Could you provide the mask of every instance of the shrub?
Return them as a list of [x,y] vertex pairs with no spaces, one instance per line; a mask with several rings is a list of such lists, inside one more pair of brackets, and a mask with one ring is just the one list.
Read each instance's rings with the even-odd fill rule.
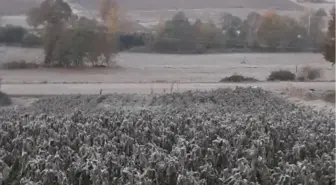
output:
[[249,77],[245,77],[241,75],[235,74],[234,75],[227,77],[224,78],[219,81],[222,82],[254,82],[258,81],[257,79]]
[[12,100],[11,99],[7,94],[0,91],[0,106],[8,106],[12,104]]
[[329,91],[326,93],[325,94],[323,98],[324,101],[331,103],[335,103],[335,90],[331,90],[333,91]]
[[1,66],[5,69],[29,69],[38,68],[38,65],[34,63],[27,63],[26,61],[22,60],[20,61],[14,61],[5,63]]
[[7,25],[7,26],[0,28],[0,43],[13,44],[19,44],[21,43],[24,36],[27,32],[27,31],[25,28],[17,26]]
[[75,28],[73,29],[69,29],[65,31],[61,34],[60,39],[57,41],[52,55],[53,63],[63,67],[76,67],[85,66],[86,62],[91,62],[93,66],[97,65],[100,61],[107,66],[112,64],[110,59],[117,53],[115,39],[114,35],[107,34],[101,31],[94,32],[92,31],[79,28]]
[[276,71],[272,71],[267,80],[270,81],[291,81],[295,80],[295,74],[289,71],[285,70],[280,70]]
[[297,79],[300,81],[303,81],[314,80],[321,77],[321,69],[310,67],[312,66],[306,66],[302,68]]
[[127,50],[133,47],[140,46],[144,46],[145,44],[144,38],[143,35],[135,34],[122,34],[120,35],[119,36],[119,48],[122,52],[122,50]]
[[25,35],[22,40],[22,45],[27,47],[31,47],[40,46],[42,43],[42,39],[39,37],[33,34],[29,33]]

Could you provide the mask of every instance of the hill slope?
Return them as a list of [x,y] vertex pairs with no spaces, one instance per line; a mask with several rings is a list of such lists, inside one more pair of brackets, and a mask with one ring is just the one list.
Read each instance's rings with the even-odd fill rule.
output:
[[[147,10],[170,9],[194,9],[217,8],[238,8],[236,7],[259,9],[266,9],[289,10],[303,10],[303,7],[289,0],[168,0],[117,0],[117,1],[121,8],[128,10]],[[24,14],[31,8],[38,5],[41,0],[0,0],[0,15],[13,15]],[[74,1],[78,1],[82,5],[87,8],[96,9],[97,5],[97,0],[71,0]]]
[[[194,9],[215,8],[234,8],[241,7],[245,8],[262,9],[267,9],[290,10],[303,10],[303,7],[289,0],[168,0],[117,0],[118,3],[122,8],[130,10],[146,10],[169,9],[174,9],[178,8],[183,9]],[[97,5],[96,1],[88,0],[78,0],[82,5],[93,8],[98,6]]]

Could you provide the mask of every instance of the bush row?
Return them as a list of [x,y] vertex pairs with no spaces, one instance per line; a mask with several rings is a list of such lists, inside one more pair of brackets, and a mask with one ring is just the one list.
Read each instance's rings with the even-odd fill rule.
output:
[[[310,81],[315,80],[321,77],[322,73],[321,69],[315,68],[308,66],[304,66],[301,70],[297,75],[290,71],[286,70],[282,70],[272,71],[269,76],[268,75],[267,81],[296,81],[294,80],[301,81]],[[245,77],[241,75],[237,74],[234,74],[234,75],[226,77],[220,80],[220,82],[254,82],[258,81],[257,79],[250,77]]]
[[[43,43],[43,38],[37,34],[36,33],[32,33],[28,30],[20,26],[6,25],[7,26],[0,27],[0,44],[11,45],[17,45],[25,47],[41,47]],[[130,34],[120,34],[119,32],[118,37],[118,42],[119,50],[127,50],[133,47],[139,46],[143,46],[145,44],[146,36],[143,34],[136,34],[138,33]]]
[[17,26],[7,25],[8,26],[0,27],[0,42],[1,44],[12,45],[20,45],[26,47],[30,47],[39,46],[42,44],[41,39],[41,37],[40,37],[35,34],[29,32],[29,31],[22,27]]

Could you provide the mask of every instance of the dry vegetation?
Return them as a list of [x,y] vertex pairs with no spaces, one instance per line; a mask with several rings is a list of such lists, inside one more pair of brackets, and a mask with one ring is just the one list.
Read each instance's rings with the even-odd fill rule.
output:
[[315,80],[319,78],[322,78],[320,77],[324,74],[322,74],[322,70],[319,68],[315,68],[310,66],[307,66],[303,67],[300,71],[298,77],[297,75],[297,80],[302,81],[311,81]]
[[226,77],[220,80],[220,82],[257,82],[258,80],[254,78],[250,77],[246,77],[242,75],[237,74],[233,74],[235,75],[232,75],[228,77]]
[[269,81],[294,81],[296,76],[295,74],[290,71],[286,70],[279,70],[275,71],[272,71],[268,78],[266,79]]
[[12,100],[11,99],[7,94],[0,91],[0,107],[4,106],[8,106],[12,104]]
[[224,89],[207,92],[191,92],[146,96],[134,95],[70,96],[58,96],[42,99],[26,108],[3,110],[0,115],[0,183],[9,184],[50,184],[65,185],[69,184],[104,185],[108,184],[185,185],[259,184],[263,185],[276,184],[280,185],[304,183],[325,185],[335,183],[335,112],[318,111],[305,107],[300,107],[261,89],[238,88],[234,90]]
[[330,103],[335,104],[335,98],[336,94],[335,96],[335,90],[333,90],[326,92],[324,95],[323,100]]
[[29,63],[23,60],[19,60],[21,61],[15,61],[3,63],[1,67],[4,69],[12,70],[19,69],[34,69],[39,67],[39,65],[35,63]]

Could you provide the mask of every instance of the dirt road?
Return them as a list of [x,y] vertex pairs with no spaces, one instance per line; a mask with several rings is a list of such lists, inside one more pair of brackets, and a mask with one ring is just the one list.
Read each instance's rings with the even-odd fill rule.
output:
[[11,95],[50,95],[73,94],[99,94],[101,89],[103,94],[118,93],[138,93],[142,94],[153,93],[159,93],[180,92],[188,90],[208,90],[220,88],[233,88],[237,86],[244,87],[254,86],[255,87],[260,87],[264,89],[279,92],[281,92],[285,89],[292,87],[308,90],[310,89],[314,89],[314,91],[322,91],[331,90],[335,88],[335,82],[316,82],[312,83],[308,82],[259,82],[257,83],[179,83],[175,84],[165,83],[112,83],[90,84],[3,84],[1,88],[2,91]]

